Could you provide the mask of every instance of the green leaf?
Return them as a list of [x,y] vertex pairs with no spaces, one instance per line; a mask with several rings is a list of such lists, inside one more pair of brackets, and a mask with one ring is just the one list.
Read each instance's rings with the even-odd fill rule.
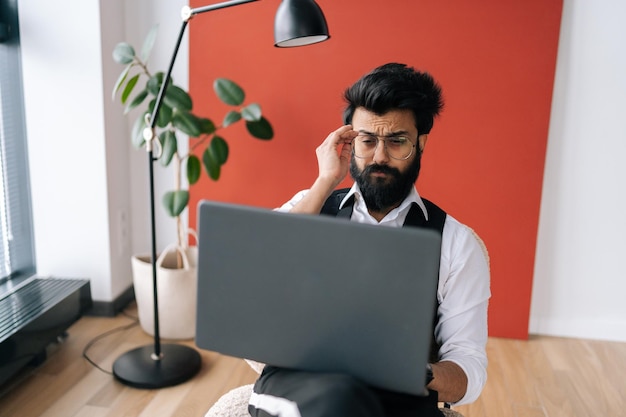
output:
[[142,46],[141,55],[141,61],[146,62],[149,57],[155,41],[158,29],[158,24],[155,24],[151,29],[146,37]]
[[125,42],[119,42],[115,47],[112,54],[114,61],[118,63],[123,65],[130,64],[133,60],[135,56],[135,52],[133,47],[129,44]]
[[246,127],[249,133],[256,138],[264,140],[269,140],[273,138],[273,130],[271,124],[262,116],[261,119],[255,122],[246,121]]
[[239,121],[242,117],[240,113],[238,111],[232,110],[227,113],[223,121],[223,127],[226,127]]
[[129,72],[133,65],[129,63],[125,68],[119,76],[114,87],[112,94],[112,100],[114,100],[115,96],[126,79],[126,76],[127,78]]
[[[164,78],[164,73],[162,72],[158,72],[149,79],[146,85],[147,88],[150,93],[151,94],[156,97],[157,96]],[[170,82],[171,84],[171,79]]]
[[221,166],[214,158],[212,154],[208,148],[203,152],[202,159],[203,165],[207,173],[210,178],[216,181],[220,178]]
[[[157,121],[156,126],[161,128],[165,128],[169,123],[173,123],[173,111],[167,104],[163,103],[162,104],[159,111],[159,113],[157,116]],[[151,115],[153,114],[156,101],[156,99],[152,99],[148,107],[148,110]]]
[[147,126],[145,123],[145,112],[136,119],[133,125],[131,136],[132,145],[138,149],[144,146],[145,141],[143,135],[143,131]]
[[191,111],[192,107],[192,100],[188,93],[179,87],[174,85],[170,85],[167,89],[164,96],[164,102],[174,109],[187,112]]
[[196,183],[199,179],[201,174],[201,165],[200,161],[198,157],[194,155],[190,155],[187,160],[187,178],[188,182],[192,185]]
[[141,74],[137,74],[131,78],[126,85],[122,93],[121,98],[121,102],[124,104],[127,100],[132,91],[137,83],[138,80]]
[[189,192],[186,190],[179,190],[177,191],[172,191],[166,192],[164,196],[162,201],[167,213],[172,217],[176,217],[182,213],[186,207],[189,201]]
[[210,119],[206,118],[198,118],[201,128],[201,134],[210,134],[216,131],[216,128],[214,124]]
[[208,149],[212,157],[218,164],[223,165],[227,160],[229,152],[229,148],[227,142],[222,138],[218,136],[214,136],[212,140]]
[[124,111],[124,114],[126,114],[138,106],[143,103],[143,101],[147,98],[148,94],[148,93],[147,89],[144,89],[136,95],[134,99],[127,105]]
[[172,123],[175,128],[179,129],[190,137],[199,137],[202,133],[202,123],[200,119],[191,113],[178,111],[173,114]]
[[162,146],[162,154],[159,160],[162,166],[168,166],[171,162],[173,158],[177,151],[177,139],[174,132],[170,130],[167,130],[162,132],[159,136]]
[[159,113],[157,117],[157,126],[161,128],[165,128],[171,123],[173,122],[173,111],[167,104],[163,103],[160,108]]
[[242,109],[242,115],[245,120],[251,122],[255,122],[260,120],[262,116],[261,108],[260,105],[256,103],[253,103],[249,105]]
[[245,94],[243,90],[237,84],[230,80],[223,78],[219,78],[214,81],[214,89],[219,99],[226,104],[234,106],[238,106],[242,104],[245,98]]

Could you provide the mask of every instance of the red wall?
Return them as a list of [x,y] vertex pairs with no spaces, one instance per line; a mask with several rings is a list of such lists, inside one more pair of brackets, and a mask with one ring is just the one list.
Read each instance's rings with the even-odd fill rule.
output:
[[[279,0],[266,0],[196,16],[190,23],[190,84],[196,110],[219,123],[226,111],[212,93],[212,81],[218,77],[229,77],[242,85],[251,101],[258,101],[275,128],[275,138],[267,143],[249,137],[242,126],[234,126],[220,133],[230,143],[230,158],[218,183],[205,178],[191,190],[190,225],[196,225],[196,205],[201,198],[268,207],[278,207],[300,189],[308,188],[318,172],[314,149],[333,130],[341,124],[342,94],[345,88],[370,69],[389,61],[402,62],[431,73],[442,84],[446,107],[432,130],[424,156],[422,172],[417,184],[421,194],[434,201],[459,220],[473,227],[485,241],[491,256],[492,284],[489,323],[491,336],[527,338],[528,322],[540,199],[562,4],[562,0],[485,0],[472,2],[436,0],[317,0],[327,18],[332,39],[323,43],[302,48],[282,49],[273,47],[273,19]],[[197,0],[190,1],[192,7],[208,4]]]

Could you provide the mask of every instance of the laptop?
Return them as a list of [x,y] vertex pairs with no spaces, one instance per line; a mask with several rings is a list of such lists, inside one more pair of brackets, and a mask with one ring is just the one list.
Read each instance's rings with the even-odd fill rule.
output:
[[362,224],[332,217],[284,213],[262,208],[201,200],[198,206],[198,283],[196,344],[199,348],[282,367],[307,371],[349,374],[374,387],[422,396],[425,391],[425,370],[431,341],[440,255],[440,236],[436,231],[419,228],[395,228]]

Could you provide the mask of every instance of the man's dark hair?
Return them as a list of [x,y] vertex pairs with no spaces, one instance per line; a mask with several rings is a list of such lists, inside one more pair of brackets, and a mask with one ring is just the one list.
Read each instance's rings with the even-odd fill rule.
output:
[[365,75],[345,91],[344,95],[347,105],[343,115],[345,124],[350,124],[355,110],[359,107],[363,108],[378,115],[384,114],[391,110],[404,109],[412,110],[419,135],[429,133],[433,125],[434,118],[439,114],[443,107],[443,100],[441,96],[441,89],[430,74],[418,71],[404,64],[396,63],[388,63],[377,68]]

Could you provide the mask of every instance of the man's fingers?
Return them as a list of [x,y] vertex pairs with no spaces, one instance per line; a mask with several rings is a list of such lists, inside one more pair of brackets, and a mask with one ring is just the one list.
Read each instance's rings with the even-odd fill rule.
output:
[[351,143],[352,139],[358,134],[353,130],[351,125],[344,125],[339,128],[330,134],[326,139],[326,143],[334,147]]

